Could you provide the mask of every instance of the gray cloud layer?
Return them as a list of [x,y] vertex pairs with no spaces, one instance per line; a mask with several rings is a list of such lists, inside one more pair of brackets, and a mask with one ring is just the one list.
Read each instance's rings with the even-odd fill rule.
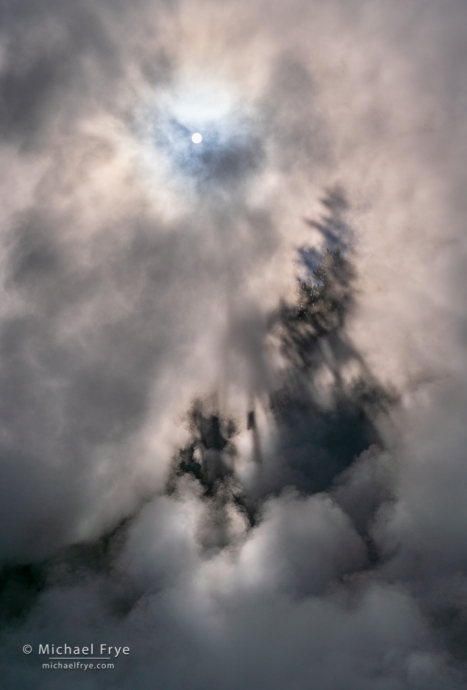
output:
[[[0,536],[3,678],[7,688],[245,688],[349,690],[460,690],[466,687],[467,610],[465,486],[465,283],[466,9],[463,2],[257,2],[252,3],[50,2],[43,4],[0,2],[1,307],[0,312]],[[42,671],[38,643],[85,645],[92,642],[131,646],[130,657],[118,659],[114,671]],[[205,127],[203,148],[194,149],[188,138],[192,127]],[[29,658],[20,651],[26,642],[35,649]],[[323,260],[326,270],[305,281]]]

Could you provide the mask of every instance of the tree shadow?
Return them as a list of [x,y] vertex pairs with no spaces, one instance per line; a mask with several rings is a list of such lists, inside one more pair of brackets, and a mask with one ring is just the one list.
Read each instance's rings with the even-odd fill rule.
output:
[[[205,499],[215,499],[222,494],[224,501],[232,499],[246,512],[251,526],[255,524],[265,499],[272,494],[277,495],[287,487],[293,487],[306,495],[329,490],[341,474],[366,450],[373,446],[383,449],[385,444],[377,421],[397,402],[397,396],[379,383],[347,335],[347,322],[355,303],[356,268],[345,252],[350,232],[344,216],[349,207],[342,189],[329,190],[323,202],[329,213],[319,222],[309,221],[310,225],[320,230],[329,245],[307,279],[298,279],[296,299],[290,304],[282,303],[270,320],[271,332],[275,335],[286,364],[275,389],[269,395],[270,410],[274,419],[277,439],[272,463],[263,460],[254,406],[247,412],[246,427],[252,435],[255,459],[258,467],[256,484],[247,490],[234,478],[236,426],[232,420],[222,419],[218,412],[206,413],[200,401],[194,403],[190,416],[191,442],[175,456],[169,489],[173,491],[179,477],[187,473],[201,485]],[[326,393],[323,400],[322,381],[323,373],[327,376]]]

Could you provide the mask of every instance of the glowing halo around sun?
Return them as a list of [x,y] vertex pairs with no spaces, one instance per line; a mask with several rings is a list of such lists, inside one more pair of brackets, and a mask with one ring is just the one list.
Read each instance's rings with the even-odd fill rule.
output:
[[[255,110],[236,89],[235,85],[208,80],[186,79],[182,76],[168,84],[162,84],[154,89],[135,112],[134,126],[142,167],[148,173],[147,182],[151,189],[151,196],[172,199],[175,215],[187,211],[199,202],[201,192],[205,201],[207,192],[209,201],[217,199],[219,190],[228,197],[240,188],[246,189],[244,182],[261,169],[264,159],[263,138],[259,130],[260,119]],[[186,205],[181,204],[182,195]]]

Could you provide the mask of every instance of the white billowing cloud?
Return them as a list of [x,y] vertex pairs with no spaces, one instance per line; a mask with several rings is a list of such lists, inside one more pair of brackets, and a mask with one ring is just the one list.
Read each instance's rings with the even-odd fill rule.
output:
[[362,567],[366,560],[364,547],[345,514],[327,498],[319,495],[304,500],[292,493],[286,495],[280,500],[273,500],[265,506],[264,522],[255,530],[240,554],[240,577],[251,581],[251,586],[260,589],[267,587],[291,589],[302,596],[322,593],[337,579]]
[[[315,2],[150,2],[48,3],[40,8],[26,1],[0,4],[1,301],[0,320],[0,558],[11,568],[47,560],[47,583],[20,619],[7,618],[3,658],[10,687],[50,687],[51,678],[17,657],[22,644],[76,638],[80,644],[106,637],[132,646],[131,660],[120,664],[115,687],[153,687],[155,678],[166,688],[307,688],[371,690],[459,690],[465,686],[466,587],[465,580],[465,285],[466,7],[458,0],[387,4],[378,0]],[[307,497],[286,487],[295,475],[278,472],[301,443],[301,461],[313,464],[319,443],[304,442],[306,423],[286,450],[280,448],[281,432],[268,408],[268,395],[283,382],[283,364],[267,333],[280,300],[294,297],[297,246],[323,247],[322,233],[302,221],[324,217],[323,191],[339,184],[346,194],[357,277],[355,304],[342,341],[384,386],[394,386],[401,402],[377,428],[387,448],[368,447],[327,490]],[[195,397],[213,396],[223,415],[234,415],[240,428],[232,463],[240,469],[220,497],[206,496],[194,480],[181,480],[172,496],[164,492],[170,464],[178,449],[192,442],[183,418]],[[257,491],[258,521],[250,527],[235,481]],[[67,678],[67,687],[92,688],[115,680],[82,674]],[[256,404],[256,437],[247,442],[244,418]],[[132,521],[108,539],[108,552],[98,540],[130,516]],[[190,136],[199,129],[204,141],[194,152]],[[333,380],[330,350],[323,372]],[[337,414],[329,395],[327,415]]]

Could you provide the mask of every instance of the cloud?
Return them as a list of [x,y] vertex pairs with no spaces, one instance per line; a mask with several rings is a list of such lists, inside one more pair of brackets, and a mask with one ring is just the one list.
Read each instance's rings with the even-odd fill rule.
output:
[[[40,670],[38,657],[21,655],[23,644],[128,644],[132,653],[109,675],[66,671],[67,688],[153,687],[155,680],[166,688],[294,688],[410,690],[465,688],[466,585],[465,580],[465,268],[465,6],[461,1],[389,4],[374,0],[318,2],[117,2],[34,3],[0,3],[0,147],[2,195],[0,253],[0,539],[3,664],[7,687],[50,687],[66,678]],[[190,140],[194,128],[204,136],[198,148]]]

